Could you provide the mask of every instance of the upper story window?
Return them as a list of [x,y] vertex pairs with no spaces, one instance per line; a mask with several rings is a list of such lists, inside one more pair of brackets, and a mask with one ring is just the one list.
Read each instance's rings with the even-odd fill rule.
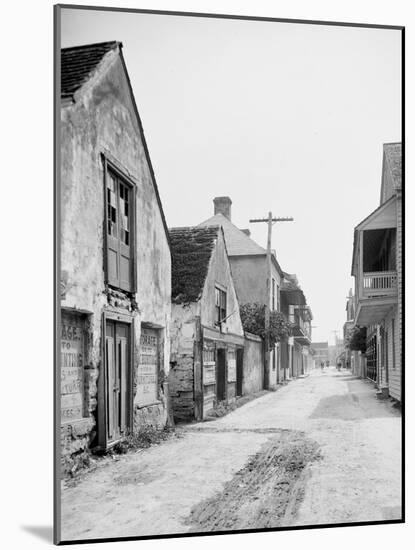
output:
[[219,324],[226,319],[226,308],[227,296],[226,291],[216,286],[215,289],[215,324]]
[[271,309],[272,311],[275,310],[276,298],[276,285],[275,280],[276,279],[272,278],[272,294],[271,305]]
[[105,177],[106,221],[106,279],[109,285],[130,292],[134,292],[134,264],[135,260],[134,237],[134,186],[122,175],[117,171],[113,169],[106,163]]

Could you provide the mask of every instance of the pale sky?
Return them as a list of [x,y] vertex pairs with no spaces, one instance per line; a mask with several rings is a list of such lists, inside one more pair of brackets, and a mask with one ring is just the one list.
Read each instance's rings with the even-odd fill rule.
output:
[[249,224],[249,218],[266,217],[270,210],[277,216],[294,216],[295,222],[274,224],[272,244],[283,271],[296,273],[314,316],[313,341],[333,340],[333,329],[342,334],[346,297],[354,282],[350,274],[354,227],[379,205],[383,143],[401,140],[401,33],[397,30],[374,29],[127,13],[62,9],[62,47],[114,40],[123,42],[123,52],[140,114],[168,226],[196,225],[213,215],[213,197],[226,194],[232,198],[232,221],[240,228],[250,227],[252,238],[266,247],[266,224]]

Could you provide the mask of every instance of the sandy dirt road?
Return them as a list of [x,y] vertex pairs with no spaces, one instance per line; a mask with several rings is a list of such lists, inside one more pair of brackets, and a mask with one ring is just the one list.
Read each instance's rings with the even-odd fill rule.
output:
[[214,421],[193,424],[178,428],[179,437],[142,451],[121,456],[88,473],[74,486],[62,485],[62,539],[67,540],[223,530],[400,519],[401,471],[401,416],[389,401],[376,401],[372,384],[331,368],[322,373],[315,371],[308,377],[296,380],[245,405],[226,416]]

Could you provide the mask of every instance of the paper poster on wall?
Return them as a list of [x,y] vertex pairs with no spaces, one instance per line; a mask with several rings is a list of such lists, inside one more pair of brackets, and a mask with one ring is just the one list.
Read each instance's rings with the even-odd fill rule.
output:
[[155,329],[143,328],[140,339],[140,345],[139,360],[137,378],[137,391],[135,401],[139,406],[142,406],[154,403],[158,400],[157,382],[158,364],[158,331]]

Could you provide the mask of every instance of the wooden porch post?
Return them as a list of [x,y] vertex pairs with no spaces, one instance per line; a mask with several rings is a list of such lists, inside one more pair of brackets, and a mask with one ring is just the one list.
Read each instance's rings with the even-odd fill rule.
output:
[[359,262],[358,269],[359,291],[359,297],[362,297],[363,293],[363,272],[364,274],[363,267],[363,231],[362,229],[359,233]]

